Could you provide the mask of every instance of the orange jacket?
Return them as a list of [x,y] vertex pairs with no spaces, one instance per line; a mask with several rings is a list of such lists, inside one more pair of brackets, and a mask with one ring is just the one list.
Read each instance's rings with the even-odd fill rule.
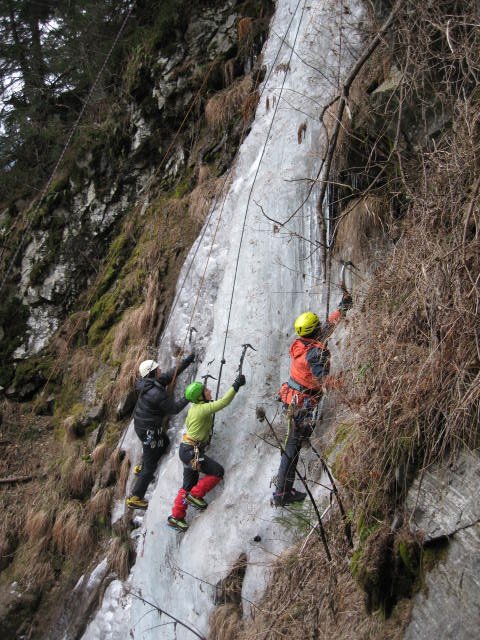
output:
[[316,391],[321,390],[323,383],[322,377],[328,375],[330,360],[330,352],[325,344],[313,339],[303,338],[297,338],[292,344],[290,348],[291,363],[290,370],[290,378],[305,389]]
[[[291,358],[290,377],[292,381],[307,390],[310,390],[315,392],[321,390],[324,385],[330,386],[330,378],[329,374],[330,364],[330,354],[326,342],[321,342],[318,338],[314,339],[305,337],[299,337],[292,344],[289,351]],[[329,315],[327,322],[322,328],[320,335],[327,336],[342,316],[342,312],[338,309]]]

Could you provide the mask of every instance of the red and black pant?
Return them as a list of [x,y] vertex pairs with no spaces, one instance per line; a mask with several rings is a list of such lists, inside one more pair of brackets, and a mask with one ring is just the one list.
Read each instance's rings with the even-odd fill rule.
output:
[[[182,519],[185,517],[188,504],[185,499],[188,492],[196,498],[202,498],[218,484],[224,475],[224,468],[217,462],[204,454],[205,445],[199,447],[199,452],[198,465],[195,470],[192,466],[192,462],[195,457],[195,448],[191,445],[182,442],[179,449],[179,456],[184,465],[183,472],[183,484],[176,497],[173,505],[172,512],[173,517],[177,519]],[[206,474],[200,479],[200,473]]]

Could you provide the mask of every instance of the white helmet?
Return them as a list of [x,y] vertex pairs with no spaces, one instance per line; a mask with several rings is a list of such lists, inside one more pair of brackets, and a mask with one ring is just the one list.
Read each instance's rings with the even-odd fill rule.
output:
[[156,369],[157,369],[159,365],[156,361],[149,359],[151,360],[146,360],[142,362],[139,366],[139,373],[141,377],[145,377],[150,373]]

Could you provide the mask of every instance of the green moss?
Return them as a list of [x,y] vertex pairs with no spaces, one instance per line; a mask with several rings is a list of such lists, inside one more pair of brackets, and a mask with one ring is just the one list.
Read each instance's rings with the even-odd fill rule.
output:
[[27,328],[27,320],[29,316],[29,311],[27,306],[23,304],[19,298],[12,294],[8,294],[3,297],[0,307],[0,326],[3,331],[3,336],[0,342],[0,385],[5,387],[8,386],[14,375],[14,370],[12,358],[14,350],[21,345]]
[[84,406],[80,401],[80,386],[70,378],[64,376],[59,392],[56,397],[54,416],[54,421],[56,429],[56,436],[61,439],[64,437],[63,420],[69,415],[78,416],[84,411]]
[[356,524],[356,528],[357,534],[361,542],[365,541],[382,525],[381,521],[369,519],[368,522],[364,512],[362,512],[359,517]]
[[191,183],[190,178],[186,177],[177,184],[174,190],[174,197],[179,199],[186,195],[186,194],[190,192],[191,188]]
[[359,547],[353,553],[350,562],[350,570],[353,576],[358,579],[360,572],[360,567],[362,566],[362,562],[364,555],[363,549]]
[[18,363],[15,372],[13,383],[14,387],[19,387],[28,383],[33,379],[40,379],[43,381],[52,380],[56,373],[55,370],[55,364],[52,357],[34,357],[27,360],[24,360]]
[[370,363],[363,363],[359,368],[357,375],[357,379],[356,381],[358,382],[364,379],[368,371],[373,369],[372,364]]
[[131,239],[125,234],[120,234],[111,244],[107,257],[107,262],[102,276],[97,286],[93,299],[96,300],[102,296],[111,286],[128,257],[132,244]]
[[426,574],[435,568],[438,564],[443,562],[447,559],[449,547],[449,541],[446,537],[445,539],[440,540],[434,545],[429,545],[422,548],[420,560],[419,574],[418,578],[419,588],[426,591]]

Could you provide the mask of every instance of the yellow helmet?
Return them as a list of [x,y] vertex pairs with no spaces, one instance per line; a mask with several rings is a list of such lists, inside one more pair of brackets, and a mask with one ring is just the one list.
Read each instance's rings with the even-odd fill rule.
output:
[[300,336],[307,336],[314,332],[320,325],[320,321],[318,316],[314,312],[307,311],[298,316],[295,321],[294,326],[296,333]]

